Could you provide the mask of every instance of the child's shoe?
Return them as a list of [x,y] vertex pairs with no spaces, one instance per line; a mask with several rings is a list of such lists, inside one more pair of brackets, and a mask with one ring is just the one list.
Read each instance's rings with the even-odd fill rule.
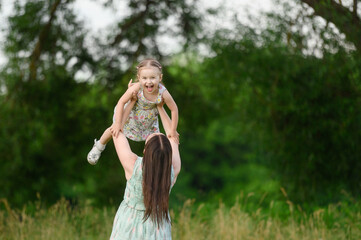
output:
[[98,161],[101,155],[101,153],[105,148],[106,145],[101,144],[100,142],[95,139],[94,141],[94,145],[92,149],[90,151],[87,156],[87,159],[90,164],[95,165]]

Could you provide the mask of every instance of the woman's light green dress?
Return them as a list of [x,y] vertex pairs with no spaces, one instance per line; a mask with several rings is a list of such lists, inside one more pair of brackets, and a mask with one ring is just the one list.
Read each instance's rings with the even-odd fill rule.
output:
[[[132,176],[127,182],[123,200],[120,205],[117,212],[113,223],[113,227],[110,240],[153,240],[157,239],[166,240],[171,239],[171,226],[170,222],[163,221],[163,222],[158,229],[156,222],[155,224],[149,217],[144,223],[143,220],[145,209],[143,198],[142,185],[142,157],[138,157],[135,163]],[[175,175],[172,167],[171,176],[172,183]]]

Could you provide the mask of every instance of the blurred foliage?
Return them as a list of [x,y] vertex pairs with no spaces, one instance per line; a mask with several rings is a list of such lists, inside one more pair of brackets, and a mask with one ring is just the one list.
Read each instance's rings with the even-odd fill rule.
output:
[[[175,65],[172,75],[175,79],[184,78],[185,84],[172,87],[177,93],[186,88],[194,88],[197,96],[193,96],[181,111],[185,122],[181,131],[198,132],[189,140],[184,142],[184,152],[189,153],[184,159],[185,168],[190,167],[189,185],[195,186],[208,194],[210,190],[214,190],[222,196],[231,196],[241,189],[252,186],[251,191],[276,193],[280,185],[286,188],[291,198],[298,202],[312,201],[321,204],[338,201],[343,198],[341,191],[349,192],[356,196],[360,196],[361,179],[358,172],[361,168],[360,153],[357,146],[361,144],[360,109],[360,76],[361,58],[357,52],[350,52],[343,41],[324,41],[321,49],[322,57],[318,57],[308,54],[308,46],[301,44],[308,37],[301,32],[293,32],[290,37],[288,30],[290,21],[285,21],[278,15],[271,15],[268,28],[259,33],[248,27],[238,23],[238,35],[232,38],[230,32],[223,30],[219,31],[209,41],[212,57],[198,59],[191,55],[187,61],[181,58]],[[202,110],[197,112],[190,107],[194,100],[196,106],[202,106]],[[249,173],[254,176],[248,176],[246,169],[255,166]],[[334,29],[324,29],[322,33],[329,31],[333,34]],[[315,32],[322,32],[314,25]],[[184,94],[190,95],[193,91],[188,91]],[[182,67],[182,62],[189,63]],[[185,95],[180,99],[188,99]],[[261,171],[265,166],[267,171]],[[200,176],[207,176],[204,180]]]
[[[89,199],[98,204],[121,200],[125,184],[124,174],[111,142],[95,167],[86,163],[86,156],[93,144],[92,140],[99,137],[105,128],[111,124],[113,107],[126,88],[128,80],[133,77],[133,64],[140,58],[151,55],[157,57],[164,65],[164,81],[179,107],[179,131],[181,138],[182,170],[170,197],[176,203],[192,198],[217,202],[220,197],[229,204],[242,192],[252,192],[266,204],[281,197],[280,187],[284,187],[292,201],[325,204],[343,199],[342,191],[358,197],[360,193],[360,153],[356,147],[361,144],[360,80],[361,56],[350,49],[345,41],[329,36],[338,36],[333,29],[302,18],[295,20],[287,14],[269,14],[268,25],[260,32],[237,21],[233,30],[220,29],[213,34],[206,34],[200,30],[202,16],[185,1],[158,1],[157,6],[151,1],[128,1],[129,14],[101,38],[93,39],[95,46],[89,47],[84,40],[91,36],[74,14],[71,1],[33,1],[22,4],[16,0],[13,15],[9,17],[9,29],[4,47],[8,60],[0,74],[1,95],[0,122],[0,157],[3,163],[0,169],[0,195],[17,206],[35,198],[39,192],[43,200],[52,203],[62,196],[72,200]],[[171,15],[178,19],[175,33],[184,37],[184,53],[166,57],[161,54],[155,37],[164,33],[163,24]],[[311,52],[307,43],[315,34],[322,41]],[[314,31],[312,36],[307,32],[297,31],[303,23],[311,24]],[[199,42],[209,49],[209,54],[205,56],[194,50]],[[137,155],[142,153],[143,143],[130,143]],[[78,77],[81,71],[88,73],[91,77]],[[34,65],[36,70],[35,79],[30,76]]]
[[[343,53],[326,55],[321,59],[312,56],[306,57],[300,54],[294,53],[284,46],[266,45],[258,48],[252,41],[244,40],[233,42],[224,39],[212,45],[217,57],[205,59],[199,64],[199,75],[193,73],[186,77],[195,77],[200,100],[204,98],[205,104],[196,102],[196,106],[202,106],[201,116],[196,117],[191,113],[196,111],[188,106],[181,110],[185,122],[181,131],[196,131],[184,126],[198,125],[197,133],[184,143],[184,152],[190,154],[183,157],[185,168],[190,165],[193,179],[190,185],[195,186],[199,189],[213,189],[217,191],[229,191],[226,195],[239,188],[247,175],[242,170],[247,163],[265,165],[276,171],[282,185],[299,201],[310,200],[323,202],[339,200],[339,192],[343,189],[358,195],[361,181],[358,171],[361,167],[359,160],[361,156],[358,147],[361,139],[360,118],[360,72],[361,62],[359,56],[348,56]],[[187,66],[173,75],[178,77],[187,70]],[[260,186],[254,187],[260,191],[264,182],[260,181]],[[258,178],[265,177],[259,174]]]

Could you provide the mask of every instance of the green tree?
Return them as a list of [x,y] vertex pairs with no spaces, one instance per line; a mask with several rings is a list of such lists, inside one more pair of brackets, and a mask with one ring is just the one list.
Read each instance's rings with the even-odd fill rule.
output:
[[350,3],[344,4],[341,0],[337,1],[331,0],[302,0],[299,2],[305,3],[314,10],[314,14],[323,18],[327,21],[335,24],[338,29],[346,35],[347,40],[353,43],[359,53],[361,52],[361,22],[359,10],[359,6],[360,0],[353,0],[351,4]]
[[[170,16],[176,18],[177,32],[185,39],[184,44],[191,44],[196,37],[195,32],[199,25],[200,18],[190,3],[182,1],[128,1],[129,16],[119,22],[107,35],[107,40],[95,39],[94,46],[88,46],[84,39],[92,37],[88,31],[74,13],[72,0],[39,0],[35,1],[17,1],[13,3],[14,11],[8,19],[8,28],[6,32],[6,39],[3,49],[8,61],[1,70],[0,84],[4,91],[0,98],[2,106],[0,110],[1,117],[0,126],[1,141],[0,148],[3,165],[0,171],[0,179],[1,197],[5,197],[15,204],[21,204],[36,197],[37,191],[45,201],[56,201],[61,195],[69,198],[94,197],[101,201],[107,201],[115,191],[126,184],[119,174],[120,169],[117,161],[104,161],[104,168],[92,168],[86,164],[86,155],[91,147],[91,138],[100,134],[110,122],[113,106],[124,91],[131,74],[128,69],[138,57],[151,55],[160,57],[156,37],[168,29],[161,27]],[[105,159],[117,159],[113,150],[104,155]],[[85,79],[77,76],[83,72],[92,77]],[[107,6],[113,7],[110,0]]]
[[[358,107],[360,102],[360,68],[361,60],[358,54],[345,49],[342,41],[334,40],[331,46],[327,38],[320,47],[322,58],[311,55],[305,50],[308,46],[301,43],[310,38],[301,32],[292,32],[292,38],[288,38],[290,26],[287,17],[277,16],[270,17],[270,25],[259,34],[253,29],[238,23],[237,35],[233,30],[231,39],[229,32],[222,30],[210,38],[211,53],[212,57],[194,58],[182,66],[182,61],[172,69],[171,75],[182,79],[184,85],[172,86],[178,92],[187,87],[191,89],[180,98],[184,100],[180,108],[183,117],[182,122],[187,139],[183,144],[183,148],[187,155],[184,159],[185,178],[179,180],[196,187],[200,193],[223,192],[229,198],[248,188],[246,181],[254,185],[253,189],[262,191],[273,190],[278,185],[273,180],[280,180],[281,186],[285,187],[294,202],[311,201],[321,204],[341,200],[341,189],[351,193],[355,196],[359,196],[361,179],[358,173],[361,168],[357,147],[360,143],[361,129],[359,124],[361,112]],[[333,35],[332,29],[316,30],[316,32],[327,32]],[[263,166],[267,166],[274,171],[263,172]],[[203,110],[197,111],[189,106],[195,106]],[[258,181],[254,178],[265,178]],[[323,27],[315,25],[315,29]]]

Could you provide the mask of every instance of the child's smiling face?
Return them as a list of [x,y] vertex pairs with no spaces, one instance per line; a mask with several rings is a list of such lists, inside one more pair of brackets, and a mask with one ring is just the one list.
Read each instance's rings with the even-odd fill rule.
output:
[[158,87],[162,79],[162,75],[160,71],[157,67],[150,66],[146,66],[141,68],[138,73],[138,78],[140,83],[144,90],[145,91],[150,94],[155,93],[157,93],[159,88]]

